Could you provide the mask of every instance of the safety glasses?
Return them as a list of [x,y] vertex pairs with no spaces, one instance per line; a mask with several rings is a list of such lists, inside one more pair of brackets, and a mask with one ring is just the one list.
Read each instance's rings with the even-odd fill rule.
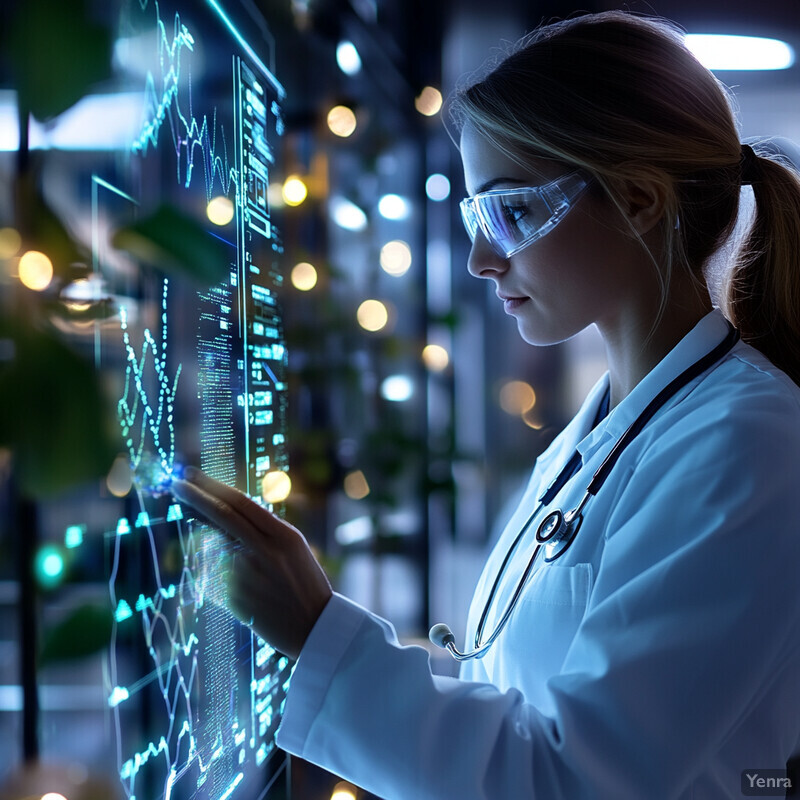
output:
[[501,257],[508,258],[550,232],[564,217],[589,184],[578,172],[572,172],[541,186],[490,190],[462,200],[460,206],[463,222],[472,242],[479,228],[493,248]]

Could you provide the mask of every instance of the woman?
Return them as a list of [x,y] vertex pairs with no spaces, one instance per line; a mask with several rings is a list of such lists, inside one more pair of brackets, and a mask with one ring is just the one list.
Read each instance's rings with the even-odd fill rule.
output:
[[[491,280],[524,339],[533,344],[559,343],[594,323],[605,340],[609,368],[574,419],[537,461],[525,495],[488,562],[469,614],[467,648],[483,656],[466,661],[459,680],[432,676],[424,650],[398,647],[391,626],[333,592],[299,533],[235,491],[194,472],[174,492],[244,543],[250,558],[238,559],[231,591],[236,611],[277,648],[297,661],[278,744],[387,798],[636,798],[724,798],[738,795],[800,752],[800,506],[796,501],[800,452],[800,182],[794,172],[740,144],[727,96],[666,23],[610,11],[546,26],[524,40],[480,81],[456,94],[452,104],[469,193],[461,208],[473,242],[468,267],[473,275]],[[731,269],[720,310],[712,307],[702,270],[734,229],[742,184],[753,186],[756,211],[754,225]],[[549,543],[533,558],[537,535]]]

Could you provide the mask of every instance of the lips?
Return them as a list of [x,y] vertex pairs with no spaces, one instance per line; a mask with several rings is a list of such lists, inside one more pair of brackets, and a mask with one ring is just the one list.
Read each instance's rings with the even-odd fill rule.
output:
[[528,297],[509,296],[498,293],[498,297],[503,301],[505,313],[510,313],[528,301]]

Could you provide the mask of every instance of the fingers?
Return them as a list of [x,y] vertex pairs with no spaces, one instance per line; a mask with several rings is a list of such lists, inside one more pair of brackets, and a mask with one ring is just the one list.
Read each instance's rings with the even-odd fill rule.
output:
[[215,480],[196,468],[190,467],[185,471],[186,479],[198,486],[209,495],[220,498],[257,528],[262,528],[266,525],[277,529],[289,527],[288,525],[257,503],[253,501],[240,491],[224,483]]
[[216,526],[229,535],[247,544],[253,544],[259,540],[258,527],[254,526],[248,519],[221,497],[210,493],[194,483],[184,480],[176,480],[172,482],[171,491],[175,497],[193,507]]

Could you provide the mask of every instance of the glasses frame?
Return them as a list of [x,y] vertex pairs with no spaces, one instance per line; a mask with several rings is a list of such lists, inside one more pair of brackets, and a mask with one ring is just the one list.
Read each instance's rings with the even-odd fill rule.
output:
[[[516,187],[505,189],[492,189],[463,199],[459,205],[464,226],[472,243],[479,228],[497,254],[504,258],[509,258],[553,230],[566,215],[589,185],[589,181],[578,171],[573,171],[540,186]],[[504,247],[492,229],[491,218],[483,211],[485,199],[492,200],[497,197],[533,194],[547,206],[551,213],[546,222],[510,249]]]

